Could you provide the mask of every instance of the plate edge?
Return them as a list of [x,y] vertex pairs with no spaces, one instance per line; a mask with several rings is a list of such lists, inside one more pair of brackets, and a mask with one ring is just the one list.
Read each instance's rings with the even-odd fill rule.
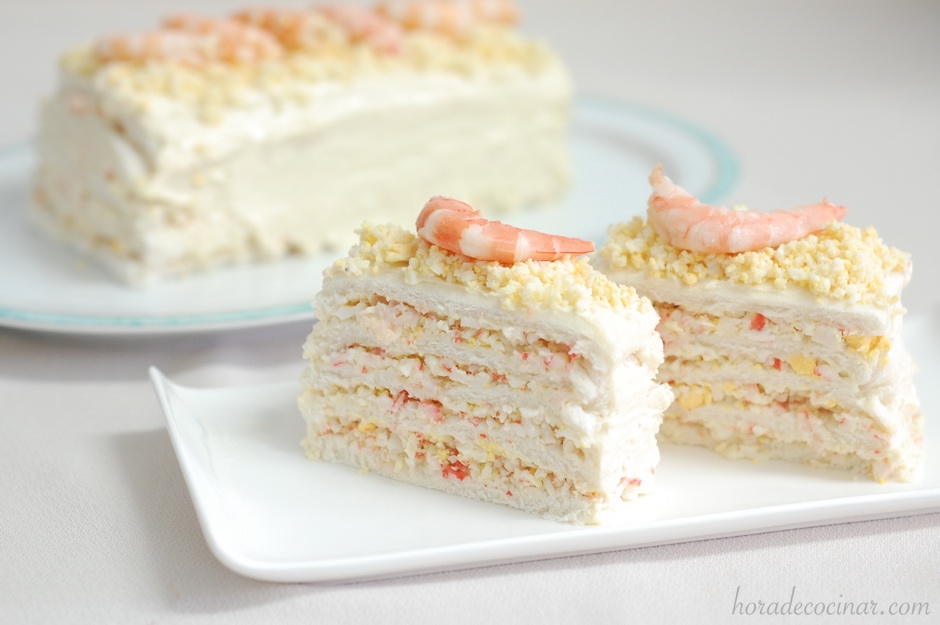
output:
[[360,581],[514,563],[765,533],[833,524],[902,517],[940,511],[940,487],[911,491],[857,495],[818,502],[798,502],[738,511],[721,512],[630,526],[603,526],[454,545],[397,551],[383,554],[273,563],[246,556],[236,549],[226,547],[218,537],[196,493],[198,488],[191,480],[191,469],[168,392],[175,389],[211,392],[226,390],[218,387],[205,389],[183,386],[174,382],[155,366],[150,366],[149,373],[167,421],[167,426],[205,540],[213,554],[222,564],[237,574],[256,580],[281,583],[310,582],[318,583]]

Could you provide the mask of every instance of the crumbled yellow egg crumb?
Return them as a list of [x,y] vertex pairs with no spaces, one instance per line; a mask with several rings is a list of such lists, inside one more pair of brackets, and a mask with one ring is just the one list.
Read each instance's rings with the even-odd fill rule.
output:
[[875,360],[879,353],[889,351],[891,346],[891,341],[886,337],[880,336],[847,335],[843,339],[847,345],[861,355],[865,356],[871,360]]
[[683,388],[679,387],[675,388],[676,396],[676,402],[683,408],[690,411],[703,405],[708,405],[712,403],[712,395],[711,390],[708,386],[694,385],[690,385]]
[[788,362],[793,370],[800,375],[809,376],[814,374],[817,364],[815,359],[803,356],[799,354],[794,354],[788,358]]
[[397,269],[403,272],[404,279],[412,284],[433,279],[465,287],[470,291],[498,297],[503,308],[511,310],[534,308],[568,311],[582,311],[598,306],[617,311],[632,309],[644,314],[654,311],[648,298],[639,296],[632,287],[617,284],[593,268],[586,258],[551,261],[521,261],[511,265],[503,265],[497,262],[473,260],[427,243],[399,226],[364,224],[358,231],[360,239],[348,256],[337,261],[324,272],[326,277],[341,275],[366,275]]
[[482,448],[481,449],[487,453],[487,461],[491,462],[498,456],[507,456],[506,450],[502,448],[498,443],[485,440],[478,441],[478,445]]
[[724,280],[748,286],[769,285],[778,289],[801,288],[821,297],[888,306],[896,302],[897,296],[886,295],[883,290],[891,274],[907,275],[910,271],[910,256],[883,243],[873,228],[860,229],[840,222],[834,222],[818,233],[771,248],[733,254],[708,254],[677,249],[662,240],[644,218],[636,217],[626,223],[616,224],[609,229],[608,240],[597,253],[612,270],[624,269],[643,272],[654,278],[671,278],[692,285],[703,279]]

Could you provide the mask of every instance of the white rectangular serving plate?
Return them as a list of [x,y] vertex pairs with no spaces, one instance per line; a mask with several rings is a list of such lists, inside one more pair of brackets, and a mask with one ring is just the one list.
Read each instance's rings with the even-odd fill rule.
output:
[[880,484],[839,471],[813,469],[781,462],[730,461],[702,448],[664,445],[657,473],[657,491],[632,505],[631,517],[616,525],[579,527],[552,522],[503,506],[488,504],[402,483],[348,467],[307,460],[299,444],[305,427],[296,405],[298,383],[249,388],[196,389],[179,386],[154,368],[149,372],[166,417],[168,430],[209,547],[223,564],[246,577],[282,582],[366,579],[639,547],[827,524],[940,511],[940,427],[937,420],[940,390],[935,383],[940,366],[940,317],[924,315],[906,320],[905,338],[919,364],[918,388],[926,421],[926,460],[923,474],[917,482]]

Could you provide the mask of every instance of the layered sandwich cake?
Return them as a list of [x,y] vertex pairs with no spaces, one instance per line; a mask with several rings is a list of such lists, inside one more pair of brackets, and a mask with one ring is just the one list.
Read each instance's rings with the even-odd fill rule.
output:
[[41,109],[33,219],[45,230],[92,255],[127,282],[138,284],[194,273],[214,266],[345,249],[353,242],[352,232],[363,220],[408,224],[416,207],[434,193],[451,193],[497,212],[553,199],[565,188],[569,177],[567,138],[571,84],[561,61],[543,44],[519,34],[515,8],[505,0],[452,0],[282,9],[249,9],[224,17],[181,15],[169,18],[151,31],[108,36],[68,51],[61,60],[59,88]]
[[364,225],[351,252],[325,272],[323,288],[314,301],[317,320],[303,348],[307,362],[298,404],[308,426],[304,446],[310,458],[345,464],[398,480],[480,500],[508,505],[553,519],[573,523],[604,523],[630,511],[626,502],[652,490],[659,456],[655,436],[672,393],[654,378],[662,358],[662,342],[654,330],[658,317],[649,300],[595,272],[585,258],[572,257],[593,248],[590,243],[521,230],[484,220],[463,203],[437,197],[427,204],[417,235],[396,225]]
[[846,210],[827,202],[769,213],[704,206],[657,170],[653,174],[648,216],[612,226],[606,243],[599,250],[595,265],[619,283],[632,285],[653,301],[662,318],[658,328],[665,344],[665,361],[658,375],[675,391],[675,403],[666,411],[660,437],[665,441],[706,446],[730,458],[777,459],[848,470],[879,480],[912,480],[920,463],[922,422],[912,378],[915,367],[902,342],[902,290],[912,276],[910,256],[884,244],[873,228],[861,229],[839,222]]

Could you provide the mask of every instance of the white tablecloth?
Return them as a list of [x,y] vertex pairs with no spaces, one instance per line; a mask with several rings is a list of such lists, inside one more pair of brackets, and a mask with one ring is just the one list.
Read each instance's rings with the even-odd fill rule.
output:
[[[272,584],[253,581],[229,571],[212,556],[204,541],[145,369],[154,363],[180,382],[205,386],[250,384],[297,378],[306,323],[205,335],[97,338],[0,329],[0,623],[364,622],[405,623],[520,622],[731,622],[736,603],[875,601],[885,610],[893,602],[929,603],[930,614],[907,618],[826,616],[824,622],[937,622],[940,608],[940,514],[853,523],[352,584]],[[850,223],[875,226],[887,242],[914,254],[915,277],[904,298],[911,313],[940,322],[937,184],[940,167],[940,4],[935,2],[801,1],[773,4],[726,0],[539,2],[523,2],[526,29],[544,36],[565,56],[581,91],[620,98],[682,117],[722,138],[738,155],[741,178],[725,199],[763,208],[783,207],[818,199],[821,194],[850,207]],[[52,89],[55,57],[65,46],[104,32],[150,26],[160,15],[181,10],[221,12],[240,3],[170,0],[163,2],[8,0],[0,5],[0,82],[3,86],[0,145],[28,141],[35,131],[37,100]],[[935,385],[939,380],[919,378],[918,385]]]

